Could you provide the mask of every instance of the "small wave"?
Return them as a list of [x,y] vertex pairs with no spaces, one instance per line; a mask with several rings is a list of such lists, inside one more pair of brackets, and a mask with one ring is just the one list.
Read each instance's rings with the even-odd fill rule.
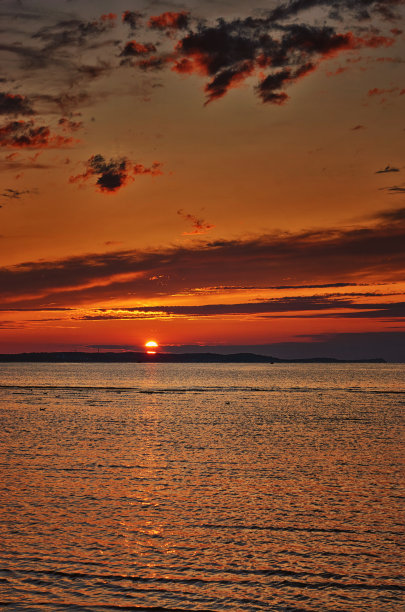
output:
[[[198,577],[193,578],[170,576],[140,576],[116,574],[90,574],[86,572],[75,572],[56,570],[33,570],[23,569],[9,572],[14,576],[22,574],[29,575],[31,580],[39,581],[38,576],[52,576],[74,580],[78,579],[117,582],[126,581],[143,584],[165,584],[204,585],[217,584],[227,586],[234,586],[238,584],[248,584],[252,586],[259,584],[251,580],[241,580],[235,581],[223,579],[209,579]],[[293,578],[308,578],[304,581],[298,580],[274,580],[267,582],[268,586],[286,586],[315,589],[326,588],[374,590],[405,591],[405,585],[388,582],[361,582],[347,581],[348,576],[326,572],[315,574],[285,570],[275,568],[274,570],[264,570],[262,576],[283,576]],[[315,582],[314,578],[324,578],[325,580]]]
[[[74,612],[94,612],[106,610],[110,610],[135,611],[139,610],[143,612],[185,612],[185,608],[178,608],[155,606],[150,606],[144,605],[140,606],[134,605],[92,604],[90,609],[87,604],[85,607],[75,603],[63,602],[60,601],[56,602],[43,601],[32,604],[17,604],[14,602],[0,601],[0,606],[9,607],[16,612],[32,612],[36,610],[40,611],[46,608],[52,608],[52,610],[70,610]],[[199,612],[215,612],[214,610],[199,608]]]
[[355,530],[336,528],[306,527],[286,526],[264,525],[245,525],[203,524],[202,523],[201,528],[214,529],[245,530],[272,531],[302,532],[315,533],[354,534],[358,535],[363,534],[375,534],[377,533],[397,536],[401,536],[404,534],[400,531],[378,531],[371,529],[366,529],[361,531]]
[[256,393],[282,393],[341,392],[363,394],[399,395],[405,394],[405,390],[385,389],[364,389],[345,387],[280,387],[276,386],[266,387],[238,386],[203,386],[155,388],[141,388],[136,386],[130,387],[98,386],[48,385],[30,385],[0,384],[0,390],[13,390],[14,394],[23,394],[38,391],[44,392],[48,391],[59,392],[91,392],[96,391],[120,394],[124,392],[143,394],[175,394],[198,393],[223,393],[228,394],[237,392]]

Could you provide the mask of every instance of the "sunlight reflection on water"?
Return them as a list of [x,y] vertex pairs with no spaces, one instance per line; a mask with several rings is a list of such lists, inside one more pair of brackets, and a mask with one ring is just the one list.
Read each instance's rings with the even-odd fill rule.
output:
[[401,411],[404,402],[402,365],[325,365],[97,364],[3,364],[0,375],[1,453],[1,482],[6,501],[0,529],[1,539],[0,603],[12,610],[180,609],[209,610],[391,610],[401,608],[400,517]]

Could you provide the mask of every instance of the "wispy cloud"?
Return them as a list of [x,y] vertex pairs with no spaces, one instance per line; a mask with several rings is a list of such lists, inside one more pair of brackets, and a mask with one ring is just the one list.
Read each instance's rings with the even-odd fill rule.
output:
[[343,277],[347,283],[382,282],[401,280],[405,261],[403,246],[405,239],[404,209],[395,209],[379,214],[372,225],[304,231],[295,233],[261,235],[257,237],[197,243],[191,246],[180,246],[157,250],[124,250],[99,254],[91,254],[54,261],[29,262],[10,268],[0,269],[0,282],[3,305],[15,306],[28,305],[37,307],[47,305],[70,307],[77,305],[130,294],[136,301],[197,288],[220,286],[243,286],[262,287],[264,277],[274,286],[285,285],[284,278],[291,278],[295,285],[309,285],[341,283]]
[[181,209],[177,211],[177,214],[192,224],[192,230],[183,232],[183,235],[197,235],[206,233],[216,226],[205,221],[204,219],[196,217],[196,216],[185,212]]
[[377,174],[383,174],[395,172],[399,172],[399,168],[393,167],[389,165],[388,165],[383,169],[381,169],[375,172]]

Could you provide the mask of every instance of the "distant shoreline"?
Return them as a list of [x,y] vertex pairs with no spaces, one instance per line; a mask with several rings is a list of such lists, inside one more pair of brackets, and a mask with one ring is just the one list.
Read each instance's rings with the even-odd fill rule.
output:
[[141,352],[132,352],[128,351],[119,353],[107,352],[49,352],[6,354],[0,354],[0,362],[5,363],[9,362],[22,363],[26,362],[47,363],[165,363],[266,363],[270,364],[285,363],[388,363],[384,358],[358,359],[340,359],[328,357],[317,358],[285,359],[249,353],[226,354],[208,353],[183,353],[179,354],[165,353],[148,354]]

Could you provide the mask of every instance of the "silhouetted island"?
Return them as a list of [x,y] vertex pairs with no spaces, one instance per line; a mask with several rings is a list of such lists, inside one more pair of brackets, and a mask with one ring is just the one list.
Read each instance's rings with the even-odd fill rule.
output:
[[152,362],[161,363],[267,363],[271,364],[280,363],[386,363],[385,359],[381,358],[363,359],[340,359],[328,357],[295,359],[284,359],[250,353],[222,354],[212,353],[186,353],[176,354],[160,352],[154,354],[128,351],[124,352],[52,352],[5,354],[0,354],[0,362],[30,362],[53,363],[144,363]]

